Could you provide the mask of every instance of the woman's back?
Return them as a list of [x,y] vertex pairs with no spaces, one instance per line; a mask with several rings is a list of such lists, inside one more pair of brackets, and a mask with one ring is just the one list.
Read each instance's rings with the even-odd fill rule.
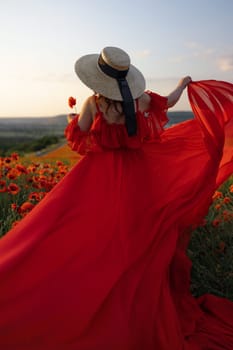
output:
[[[120,101],[116,101],[108,99],[101,95],[97,94],[97,95],[93,96],[93,117],[95,118],[97,112],[99,111],[101,112],[104,119],[110,124],[116,123],[117,124],[125,124],[125,117],[123,111],[122,104]],[[150,107],[151,102],[151,98],[148,94],[144,93],[136,100],[134,100],[134,105],[135,111],[139,110],[143,112],[148,110]]]
[[125,117],[121,103],[119,101],[109,100],[102,96],[94,95],[88,98],[81,112],[68,125],[65,132],[67,138],[72,149],[81,154],[85,154],[91,151],[96,151],[112,149],[127,148],[132,149],[141,148],[144,142],[155,140],[159,141],[161,133],[164,131],[164,125],[168,122],[167,113],[167,98],[159,95],[150,91],[146,91],[139,98],[134,100],[134,106],[136,114],[137,127],[136,134],[132,136],[128,135],[127,129],[125,123]]

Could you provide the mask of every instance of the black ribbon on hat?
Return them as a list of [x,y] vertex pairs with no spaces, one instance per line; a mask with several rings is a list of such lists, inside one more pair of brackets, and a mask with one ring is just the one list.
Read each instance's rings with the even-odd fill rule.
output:
[[107,75],[117,80],[117,81],[121,95],[123,100],[122,103],[123,111],[126,119],[125,120],[126,127],[128,135],[131,136],[135,135],[137,131],[137,124],[133,98],[127,81],[126,78],[129,69],[123,70],[118,70],[112,67],[106,63],[103,59],[101,55],[99,57],[98,64],[101,70]]

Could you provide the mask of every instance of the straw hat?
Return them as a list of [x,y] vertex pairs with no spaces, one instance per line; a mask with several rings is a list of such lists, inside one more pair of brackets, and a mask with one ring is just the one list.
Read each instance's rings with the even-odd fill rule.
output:
[[94,91],[108,98],[119,101],[124,101],[120,91],[117,79],[122,76],[127,82],[132,95],[133,99],[140,97],[143,93],[145,89],[145,81],[144,77],[140,71],[130,63],[130,58],[128,54],[120,48],[114,47],[105,47],[100,54],[91,54],[83,56],[76,61],[75,66],[75,72],[84,84]]

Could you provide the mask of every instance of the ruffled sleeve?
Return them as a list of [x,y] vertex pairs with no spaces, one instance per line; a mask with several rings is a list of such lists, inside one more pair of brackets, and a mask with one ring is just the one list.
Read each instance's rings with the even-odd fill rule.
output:
[[76,115],[76,116],[67,126],[65,130],[65,136],[67,139],[69,147],[70,146],[72,150],[76,151],[83,156],[86,152],[88,140],[88,137],[89,133],[81,130],[78,124],[79,115]]
[[168,105],[167,107],[168,102],[167,97],[163,96],[160,95],[151,91],[147,91],[147,93],[151,98],[151,109],[154,111],[156,118],[160,124],[162,129],[166,124],[167,124],[169,120],[167,116]]
[[150,103],[150,107],[147,111],[141,112],[139,111],[138,125],[139,127],[141,139],[143,141],[152,141],[158,139],[160,139],[160,135],[163,133],[165,124],[169,121],[167,115],[167,98],[150,91],[145,92],[150,96],[151,99]]

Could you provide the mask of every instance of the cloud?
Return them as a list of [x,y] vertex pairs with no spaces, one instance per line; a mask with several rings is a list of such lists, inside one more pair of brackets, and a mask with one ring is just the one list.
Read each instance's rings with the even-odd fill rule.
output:
[[151,51],[149,49],[145,49],[140,51],[135,52],[135,55],[139,57],[147,57],[151,55]]
[[212,56],[215,54],[216,50],[215,48],[207,47],[206,47],[200,43],[192,41],[184,43],[186,44],[185,45],[191,52],[185,57],[191,57],[195,56],[196,57],[200,57],[202,58]]
[[187,42],[184,44],[187,49],[185,53],[180,55],[174,56],[168,58],[168,62],[170,62],[176,64],[182,63],[188,61],[189,61],[194,58],[199,59],[209,59],[214,57],[216,53],[216,49],[208,47],[206,47],[199,43],[190,41],[191,42]]
[[209,61],[211,60],[218,67],[219,71],[224,72],[228,72],[233,71],[233,55],[231,50],[229,53],[229,47],[227,48],[226,46],[225,50],[227,53],[226,55],[222,56],[222,49],[221,51],[217,48],[206,47],[199,43],[190,41],[191,42],[186,42],[185,45],[190,51],[190,53],[183,57],[183,60],[189,56],[195,57],[200,59],[204,59]]
[[233,71],[233,54],[228,56],[222,57],[218,60],[218,66],[220,70],[225,72],[229,71]]
[[178,56],[172,56],[168,58],[168,62],[175,63],[179,63],[184,62],[184,61],[189,59],[190,56],[188,55],[180,55]]

